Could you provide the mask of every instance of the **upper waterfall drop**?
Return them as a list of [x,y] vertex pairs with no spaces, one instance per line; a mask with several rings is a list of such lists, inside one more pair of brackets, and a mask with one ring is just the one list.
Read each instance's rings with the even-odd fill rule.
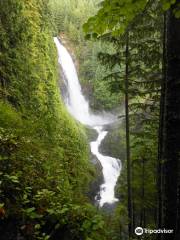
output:
[[100,162],[102,166],[102,170],[104,179],[104,183],[100,186],[100,190],[99,194],[101,198],[99,200],[96,196],[96,200],[101,207],[106,203],[113,203],[118,200],[115,196],[114,189],[118,178],[120,174],[121,167],[121,163],[119,159],[114,158],[107,156],[102,155],[99,151],[99,147],[101,143],[106,136],[108,132],[103,129],[104,125],[112,123],[118,119],[114,115],[106,113],[103,113],[100,115],[95,114],[90,111],[89,104],[85,98],[82,93],[75,66],[71,57],[69,53],[63,45],[62,45],[57,37],[53,38],[58,51],[58,61],[61,66],[67,85],[68,96],[65,102],[68,109],[72,116],[83,124],[88,125],[94,129],[98,134],[97,140],[90,143],[91,151],[97,158]]
[[89,118],[90,120],[89,113],[89,105],[82,94],[81,89],[81,87],[79,83],[76,70],[72,59],[65,47],[59,42],[58,38],[54,38],[54,40],[58,49],[59,56],[59,63],[61,64],[64,74],[69,81],[68,82],[68,86],[69,98],[67,103],[70,113],[78,120],[82,123],[85,124],[89,124]]
[[111,114],[105,113],[104,112],[101,116],[96,114],[96,115],[91,112],[89,108],[89,104],[87,100],[85,98],[82,93],[81,87],[79,82],[76,69],[74,64],[72,58],[66,48],[62,45],[57,37],[56,38],[55,36],[54,41],[58,50],[58,59],[59,63],[61,66],[64,74],[67,80],[67,84],[68,92],[69,95],[66,103],[69,111],[75,118],[83,124],[91,126],[102,125],[108,124],[114,122],[116,117]]

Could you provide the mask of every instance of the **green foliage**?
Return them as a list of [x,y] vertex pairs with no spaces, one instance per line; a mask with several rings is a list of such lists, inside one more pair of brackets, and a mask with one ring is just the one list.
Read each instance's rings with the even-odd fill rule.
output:
[[[96,22],[97,26],[102,28],[102,32],[98,32],[100,39],[114,46],[114,51],[110,53],[104,52],[99,52],[99,58],[102,64],[109,70],[109,74],[103,78],[108,83],[112,92],[116,93],[120,91],[124,93],[124,80],[127,75],[129,82],[129,86],[128,93],[129,97],[130,121],[131,157],[132,187],[132,200],[134,216],[133,222],[134,226],[140,226],[145,227],[149,226],[154,227],[156,223],[154,218],[157,202],[157,178],[156,174],[157,162],[157,154],[158,150],[157,145],[159,118],[159,105],[162,64],[162,25],[163,27],[162,15],[163,15],[158,2],[154,2],[147,7],[145,12],[132,21],[130,25],[126,23],[126,19],[123,21],[124,27],[129,33],[128,45],[129,49],[128,60],[126,57],[126,40],[122,34],[125,30],[117,29],[121,32],[116,31],[112,26],[108,31],[104,30],[100,23]],[[113,237],[121,235],[125,240],[127,236],[128,214],[126,210],[128,196],[127,189],[127,178],[126,174],[127,170],[126,161],[124,161],[122,171],[116,189],[120,202],[116,210],[114,221]],[[123,6],[121,10],[119,8],[120,4],[116,6],[107,1],[107,5],[102,5],[104,12],[106,7],[114,7],[111,12],[107,13],[107,20],[114,9],[114,13],[119,13],[132,1],[127,1]],[[126,76],[126,62],[128,65],[129,72]],[[124,14],[130,14],[132,10],[128,11],[124,9]],[[108,28],[108,23],[102,22]],[[110,24],[115,24],[112,22],[109,20]],[[118,225],[116,221],[120,221]],[[120,228],[120,232],[117,230]]]
[[84,24],[84,31],[89,34],[96,33],[96,36],[106,33],[110,31],[115,33],[116,34],[122,34],[125,30],[128,25],[134,18],[137,14],[143,10],[147,2],[146,0],[139,0],[134,2],[125,0],[114,0],[112,1],[106,0],[101,3],[101,7],[97,14],[93,17],[90,18],[86,24]]
[[61,0],[51,0],[50,2],[52,15],[54,20],[55,30],[55,35],[60,33],[60,37],[63,43],[69,50],[73,56],[77,66],[79,78],[82,84],[84,94],[88,97],[92,109],[102,110],[102,108],[107,109],[111,109],[117,107],[120,97],[116,94],[111,93],[108,84],[102,80],[107,72],[106,68],[103,67],[98,60],[97,57],[99,51],[105,51],[112,52],[113,48],[108,45],[108,47],[105,43],[97,42],[93,42],[85,41],[84,36],[82,29],[83,23],[98,9],[97,5],[97,1],[91,0],[92,1],[82,0],[71,0],[67,1]]
[[[111,109],[118,106],[122,99],[124,88],[125,64],[128,63],[129,71],[130,120],[131,140],[133,208],[135,217],[134,225],[154,227],[155,223],[154,219],[157,195],[156,186],[157,135],[158,127],[162,48],[162,15],[159,5],[165,10],[169,9],[175,2],[174,0],[151,1],[141,0],[136,1],[126,0],[104,0],[97,6],[95,0],[49,0],[7,0],[0,2],[0,149],[0,216],[2,224],[0,232],[4,239],[15,239],[19,237],[25,239],[105,240],[127,239],[128,220],[126,207],[127,203],[126,161],[124,161],[121,175],[116,189],[120,202],[112,215],[105,216],[89,203],[86,194],[89,183],[94,175],[94,170],[87,160],[88,154],[87,141],[83,127],[70,118],[64,107],[60,97],[57,82],[58,78],[56,50],[52,38],[52,34],[60,34],[62,41],[77,58],[76,63],[84,91],[89,96],[91,106],[96,109]],[[88,38],[92,37],[100,40],[93,43],[84,41],[81,25],[96,11],[96,16],[89,19],[84,28]],[[129,32],[129,58],[125,59],[125,51],[126,43],[122,33]],[[179,9],[174,9],[175,16],[179,17]],[[13,227],[10,234],[8,230],[9,225]],[[107,232],[108,224],[112,229]]]
[[[59,239],[59,234],[67,239],[103,239],[100,235],[105,236],[103,228],[103,221],[94,208],[89,204],[86,195],[88,185],[94,174],[94,170],[88,160],[87,140],[83,128],[70,117],[65,108],[60,97],[58,86],[57,56],[50,28],[50,13],[47,1],[27,0],[8,0],[4,2],[0,1],[0,18],[0,93],[0,197],[1,221],[0,232],[4,239],[16,239],[17,235],[24,239]],[[11,223],[13,227],[9,233],[8,227]]]
[[[137,18],[142,15],[143,11],[147,11],[145,10],[155,1],[147,0],[139,0],[135,1],[129,0],[105,0],[101,2],[101,7],[96,15],[92,17],[90,17],[83,27],[84,31],[87,35],[87,38],[91,38],[89,37],[96,38],[102,35],[102,34],[111,33],[116,36],[122,35],[127,29],[131,27],[132,23],[135,23]],[[157,1],[162,4],[161,5],[163,10],[166,11],[172,6],[175,4],[176,0],[159,0],[161,1]],[[179,6],[178,8],[174,10],[176,17],[179,17]]]

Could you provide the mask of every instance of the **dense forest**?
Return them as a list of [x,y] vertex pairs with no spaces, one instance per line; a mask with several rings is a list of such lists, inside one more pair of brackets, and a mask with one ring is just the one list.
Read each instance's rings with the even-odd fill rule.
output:
[[[89,0],[0,0],[0,239],[5,240],[125,240],[141,239],[180,240],[180,106],[180,0],[105,0],[101,1]],[[56,35],[58,40],[69,52],[75,65],[85,100],[93,113],[86,116],[100,116],[105,118],[106,114],[112,118],[117,117],[116,122],[103,125],[104,133],[101,128],[84,125],[69,113],[64,93],[68,86],[63,68],[58,63],[62,51],[58,52],[53,39]],[[119,171],[114,189],[115,193],[114,202],[98,203],[99,193],[103,192],[103,176],[105,181],[104,167],[98,157],[113,161],[113,168]],[[91,146],[97,142],[98,149],[93,152]],[[121,162],[121,168],[114,164]],[[110,167],[108,174],[111,176]]]

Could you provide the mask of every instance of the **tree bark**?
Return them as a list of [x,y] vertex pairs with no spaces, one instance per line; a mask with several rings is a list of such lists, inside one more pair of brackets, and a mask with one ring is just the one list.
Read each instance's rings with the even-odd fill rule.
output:
[[173,234],[163,234],[162,237],[163,240],[174,240],[180,239],[179,232],[179,215],[178,211],[179,199],[178,191],[179,187],[179,176],[180,148],[180,19],[175,18],[173,13],[173,9],[177,7],[180,2],[180,0],[177,0],[175,5],[173,5],[167,14],[167,29],[166,52],[166,59],[165,98],[164,118],[163,129],[162,150],[163,170],[163,176],[164,174],[163,183],[163,223],[162,227],[174,230]]
[[160,108],[160,114],[159,129],[159,133],[158,140],[159,138],[158,151],[158,157],[157,176],[157,182],[158,196],[157,203],[158,201],[157,214],[157,228],[161,228],[162,226],[162,206],[163,198],[162,194],[163,188],[163,172],[162,153],[163,134],[164,118],[165,98],[165,88],[166,68],[166,32],[167,28],[166,17],[166,13],[164,13],[164,20],[163,39],[163,49],[162,68],[162,72],[161,89]]
[[129,238],[132,236],[133,232],[133,224],[132,220],[133,220],[132,201],[132,196],[131,177],[131,168],[130,149],[130,143],[129,132],[130,134],[129,125],[129,93],[128,95],[129,88],[129,34],[127,31],[126,36],[126,45],[125,56],[126,60],[125,75],[125,110],[126,128],[126,149],[127,167],[127,178],[128,196],[128,214],[129,222],[128,226],[129,234]]
[[140,221],[140,226],[144,228],[146,227],[145,224],[145,208],[144,204],[145,200],[145,161],[146,160],[142,159],[142,177],[141,181],[142,179],[141,188],[141,192],[142,190],[141,195],[141,200],[142,204],[141,208]]

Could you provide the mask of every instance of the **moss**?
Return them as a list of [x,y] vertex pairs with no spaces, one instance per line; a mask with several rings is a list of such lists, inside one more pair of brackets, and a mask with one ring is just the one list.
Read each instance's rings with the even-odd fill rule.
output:
[[[0,34],[0,41],[2,46],[0,56],[0,77],[1,81],[0,118],[0,171],[1,185],[0,208],[3,213],[0,217],[2,221],[0,233],[7,240],[12,238],[33,239],[59,239],[59,233],[65,240],[67,231],[69,239],[87,239],[88,234],[91,239],[104,239],[103,220],[94,207],[88,204],[89,201],[86,196],[87,189],[94,174],[94,170],[88,158],[88,149],[87,140],[84,128],[70,117],[66,110],[60,97],[58,85],[58,77],[57,56],[49,26],[48,9],[45,1],[24,1],[8,0],[1,6],[1,13],[0,17],[5,16],[5,21],[0,21],[0,29],[5,34]],[[11,234],[7,233],[11,225]]]

